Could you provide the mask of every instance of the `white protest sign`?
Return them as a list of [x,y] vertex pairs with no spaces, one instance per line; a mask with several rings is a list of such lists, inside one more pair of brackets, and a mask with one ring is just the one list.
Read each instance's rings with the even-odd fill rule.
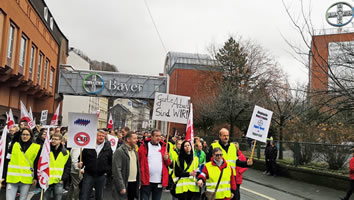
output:
[[78,148],[95,149],[96,147],[97,125],[97,114],[72,113],[70,111],[68,117],[69,122],[68,127],[68,147],[72,147],[73,148],[77,147]]
[[270,125],[273,112],[263,108],[256,105],[254,109],[250,123],[248,129],[246,137],[254,139],[258,141],[265,142],[266,142],[267,137]]
[[153,114],[152,119],[155,120],[165,121],[184,124],[187,124],[187,122],[189,114],[189,105],[190,97],[161,93],[156,92],[155,95]]
[[42,110],[41,113],[40,124],[42,125],[46,125],[48,113],[48,110]]
[[109,134],[107,135],[108,137],[108,139],[110,143],[113,153],[114,153],[117,147],[118,142],[118,138],[115,136],[113,136]]

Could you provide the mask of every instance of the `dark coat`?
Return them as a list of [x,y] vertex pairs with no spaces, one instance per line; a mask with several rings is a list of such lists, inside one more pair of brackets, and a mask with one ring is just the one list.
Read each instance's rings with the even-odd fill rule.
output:
[[[118,200],[119,199],[128,199],[127,193],[124,195],[120,195],[120,191],[124,189],[128,192],[128,181],[130,170],[130,159],[128,151],[128,147],[124,144],[117,149],[113,155],[112,173],[113,175],[112,194],[114,199]],[[140,177],[140,167],[139,162],[138,155],[135,149],[134,148],[135,157],[136,155],[137,165],[137,176],[136,178],[137,182],[136,193],[138,196],[138,200],[139,198],[139,188],[141,184]]]
[[112,151],[111,147],[109,143],[105,142],[104,145],[103,149],[99,153],[98,157],[95,149],[84,149],[82,152],[82,158],[83,166],[86,166],[85,167],[84,171],[91,176],[100,176],[106,174],[110,177],[112,170]]

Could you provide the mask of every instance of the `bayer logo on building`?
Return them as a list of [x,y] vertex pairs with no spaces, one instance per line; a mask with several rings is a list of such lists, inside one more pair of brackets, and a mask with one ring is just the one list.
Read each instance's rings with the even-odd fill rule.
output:
[[86,75],[83,81],[83,87],[87,93],[94,94],[100,93],[103,90],[104,86],[104,80],[101,75],[100,75],[96,73],[91,73],[87,75]]
[[333,3],[327,10],[326,13],[326,19],[327,23],[331,25],[336,27],[340,27],[344,26],[348,24],[352,21],[353,17],[353,8],[349,3],[343,2]]

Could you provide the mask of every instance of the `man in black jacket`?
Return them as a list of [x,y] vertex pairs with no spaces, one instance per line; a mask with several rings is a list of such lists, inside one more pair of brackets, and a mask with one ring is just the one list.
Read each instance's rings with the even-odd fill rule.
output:
[[84,174],[82,182],[82,187],[80,193],[80,200],[89,200],[91,192],[94,186],[95,189],[95,194],[96,200],[103,200],[103,193],[107,174],[110,177],[112,170],[112,151],[111,147],[109,143],[105,142],[105,132],[101,130],[97,132],[96,149],[84,149],[82,152],[82,161],[77,165],[82,169],[81,173],[85,173]]

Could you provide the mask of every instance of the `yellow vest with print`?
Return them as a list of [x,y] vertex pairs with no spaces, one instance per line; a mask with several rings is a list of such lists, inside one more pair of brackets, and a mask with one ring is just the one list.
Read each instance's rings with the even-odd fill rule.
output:
[[64,153],[60,152],[55,160],[53,152],[50,152],[50,164],[49,171],[50,169],[49,178],[49,185],[54,184],[56,184],[60,182],[64,171],[65,164],[67,163],[69,156],[69,152],[67,149],[67,153],[64,157]]
[[[176,194],[179,194],[190,191],[191,192],[199,192],[199,187],[196,182],[196,180],[193,176],[185,177],[180,177],[182,178],[176,177],[175,172],[176,171],[174,170],[172,175],[173,180],[176,184],[177,179],[178,181],[176,187]],[[194,161],[192,163],[186,171],[187,173],[192,172],[195,168],[197,171],[199,164],[199,162],[198,157],[194,157]],[[174,160],[174,169],[175,169],[175,164],[180,162],[177,159],[175,162]],[[187,166],[186,161],[184,164],[184,168],[188,167]]]
[[232,143],[231,142],[227,152],[223,149],[219,143],[220,142],[217,142],[212,144],[213,149],[217,147],[218,147],[222,150],[223,154],[223,158],[230,164],[231,168],[236,169],[236,166],[237,154],[235,145]]
[[[177,161],[178,159],[178,154],[175,150],[171,150],[173,151],[169,152],[170,156],[170,158],[174,164],[174,161]],[[173,170],[174,166],[172,167],[169,166],[169,174],[172,175],[173,174]]]
[[[215,199],[218,199],[231,198],[231,184],[230,180],[231,174],[233,171],[229,163],[228,163],[226,168],[223,169],[223,173],[217,190],[215,195]],[[218,181],[220,176],[221,171],[218,166],[214,166],[211,162],[207,162],[205,166],[207,169],[209,178],[207,179],[206,180],[206,191],[210,192],[214,192]]]
[[22,153],[20,144],[17,141],[13,146],[11,157],[8,167],[6,182],[11,183],[18,183],[20,182],[24,184],[32,184],[33,180],[33,171],[32,173],[34,162],[38,154],[40,149],[40,145],[33,143],[30,146],[24,154],[23,151]]

